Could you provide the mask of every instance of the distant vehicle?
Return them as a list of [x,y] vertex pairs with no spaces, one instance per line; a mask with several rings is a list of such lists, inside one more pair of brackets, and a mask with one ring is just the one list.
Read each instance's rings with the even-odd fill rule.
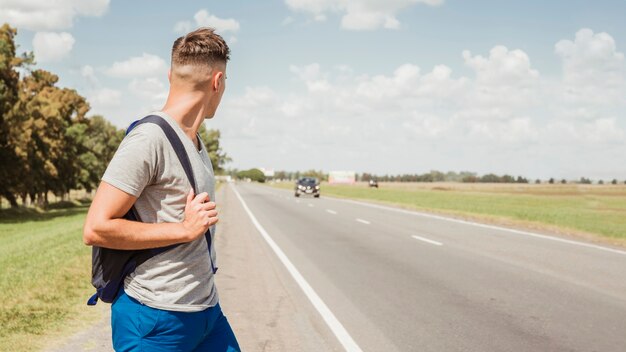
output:
[[378,182],[376,180],[370,179],[369,183],[369,187],[373,187],[378,188]]
[[296,180],[295,191],[295,197],[299,197],[303,194],[308,195],[312,195],[316,198],[320,198],[320,187],[319,182],[316,178],[310,177],[304,177]]

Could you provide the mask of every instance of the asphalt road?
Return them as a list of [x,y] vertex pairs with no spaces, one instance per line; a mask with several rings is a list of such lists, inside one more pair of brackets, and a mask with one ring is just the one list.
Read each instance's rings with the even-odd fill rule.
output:
[[[354,342],[365,351],[626,351],[626,252],[495,228],[328,198],[322,192],[322,198],[295,198],[292,192],[259,185],[241,183],[229,186],[228,195],[238,192],[257,221],[345,329]],[[243,210],[238,219],[243,222],[247,215]]]

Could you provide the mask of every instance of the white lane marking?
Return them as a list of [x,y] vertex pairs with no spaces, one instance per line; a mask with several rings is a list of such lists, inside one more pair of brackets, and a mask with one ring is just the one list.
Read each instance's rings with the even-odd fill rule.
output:
[[422,237],[414,235],[412,237],[415,239],[429,243],[435,245],[440,246],[444,245],[442,243],[435,241]]
[[295,280],[329,327],[333,332],[346,351],[354,352],[358,352],[362,351],[347,331],[309,284],[290,261],[280,248],[261,225],[252,213],[234,185],[231,184],[233,190],[243,206],[248,215],[259,232]]
[[544,235],[531,232],[506,228],[498,226],[484,224],[442,216],[419,212],[401,209],[358,201],[337,198],[327,196],[326,199],[332,199],[337,201],[351,203],[378,209],[393,211],[411,215],[446,221],[468,225],[521,235],[574,245],[584,247],[591,248],[604,251],[622,255],[626,255],[626,251],[591,244]]
[[314,204],[308,203],[309,208],[310,207],[314,207]]
[[300,203],[300,200],[298,199],[296,199],[296,203]]
[[369,225],[370,223],[369,221],[358,218],[356,219],[354,219],[358,222]]
[[337,213],[337,212],[333,210],[327,209],[326,211],[331,214],[336,215]]

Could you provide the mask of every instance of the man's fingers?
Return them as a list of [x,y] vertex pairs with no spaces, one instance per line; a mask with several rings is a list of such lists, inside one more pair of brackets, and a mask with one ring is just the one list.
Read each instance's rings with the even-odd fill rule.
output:
[[186,203],[189,204],[194,198],[194,192],[193,188],[191,188],[187,196]]
[[203,203],[202,206],[203,210],[212,210],[216,208],[216,204],[212,202],[206,202],[208,203]]
[[199,194],[193,199],[194,204],[195,203],[203,203],[209,200],[209,196],[207,192],[204,192]]
[[208,216],[211,217],[216,217],[218,213],[216,210],[211,210],[209,211],[208,212]]

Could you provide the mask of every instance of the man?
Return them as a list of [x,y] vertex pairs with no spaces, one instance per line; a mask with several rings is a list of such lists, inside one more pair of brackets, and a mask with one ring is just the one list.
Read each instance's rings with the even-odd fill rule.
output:
[[[191,163],[198,193],[195,194],[181,164],[168,140],[159,126],[151,123],[140,124],[126,136],[106,170],[87,215],[83,236],[85,244],[115,249],[134,250],[178,245],[151,258],[141,264],[127,277],[111,308],[113,346],[116,351],[238,351],[239,347],[229,323],[221,312],[212,269],[215,259],[214,246],[209,246],[204,234],[211,227],[211,236],[218,220],[214,196],[214,178],[212,166],[206,150],[197,133],[204,120],[213,117],[224,92],[229,49],[223,38],[209,28],[201,28],[175,40],[172,50],[169,75],[170,89],[166,103],[161,111],[155,112],[169,123],[182,141]],[[122,217],[134,205],[142,222],[128,221]]]

